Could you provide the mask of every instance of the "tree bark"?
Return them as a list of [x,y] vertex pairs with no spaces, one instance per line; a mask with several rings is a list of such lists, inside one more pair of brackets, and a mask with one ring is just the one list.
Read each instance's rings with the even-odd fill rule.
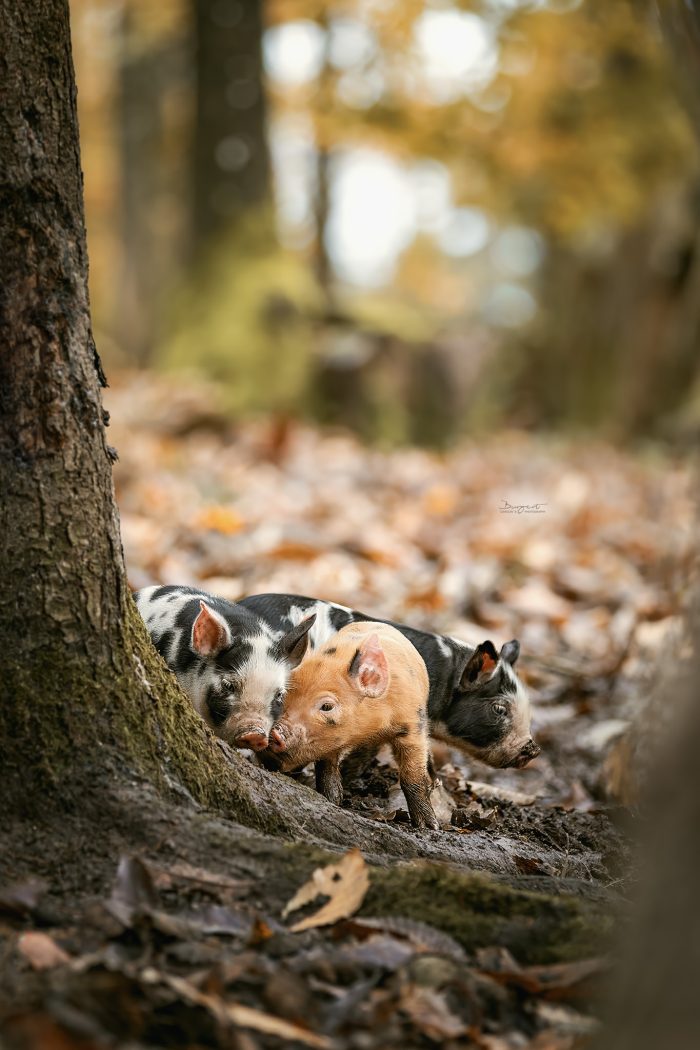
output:
[[241,762],[227,762],[151,646],[130,597],[122,554],[100,392],[104,379],[91,332],[75,88],[67,0],[0,0],[3,63],[0,67],[0,296],[3,352],[0,358],[0,490],[2,494],[0,564],[0,752],[2,757],[4,814],[42,814],[59,793],[61,807],[88,808],[100,791],[111,790],[117,778],[147,777],[158,787],[175,786],[196,799],[223,808],[238,800],[240,812],[253,821]]

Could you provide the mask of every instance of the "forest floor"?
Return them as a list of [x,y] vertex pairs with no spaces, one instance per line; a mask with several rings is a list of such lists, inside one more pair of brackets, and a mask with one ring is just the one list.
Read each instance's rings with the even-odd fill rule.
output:
[[[7,1045],[25,1050],[104,1047],[317,1047],[380,1050],[386,1047],[472,1046],[492,1050],[567,1050],[587,1044],[597,1029],[597,994],[609,970],[610,933],[635,889],[630,844],[634,836],[636,780],[645,762],[644,735],[628,729],[661,716],[650,699],[682,648],[682,616],[694,570],[692,476],[688,463],[652,448],[634,455],[594,442],[553,441],[516,433],[465,443],[449,453],[368,450],[352,437],[280,419],[233,424],[220,413],[212,389],[136,374],[122,377],[107,393],[111,440],[120,452],[115,477],[130,584],[137,588],[154,582],[194,584],[231,599],[268,590],[310,594],[471,641],[520,639],[520,671],[533,699],[533,733],[543,753],[524,770],[493,770],[439,744],[434,750],[440,782],[432,798],[442,831],[413,832],[391,762],[383,753],[345,795],[345,824],[274,847],[261,834],[173,804],[144,820],[130,850],[115,831],[114,854],[92,867],[87,827],[85,885],[69,899],[51,896],[51,856],[37,877],[0,889],[0,970],[10,991],[4,1010]],[[289,916],[283,907],[312,873],[341,864],[316,878],[316,887]]]

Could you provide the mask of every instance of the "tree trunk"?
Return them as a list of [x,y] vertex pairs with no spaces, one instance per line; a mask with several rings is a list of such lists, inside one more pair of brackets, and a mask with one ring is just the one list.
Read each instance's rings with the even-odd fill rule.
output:
[[[657,1050],[663,1046],[673,1050],[694,1050],[700,1043],[700,912],[697,889],[700,866],[700,842],[697,831],[700,820],[700,708],[697,702],[697,684],[700,671],[700,609],[696,608],[691,623],[695,644],[695,657],[675,669],[658,688],[647,711],[639,719],[640,740],[656,758],[644,784],[645,821],[639,868],[641,876],[637,890],[632,924],[625,939],[610,1006],[612,1023],[596,1042],[594,1050]],[[660,747],[659,711],[671,704],[676,718],[668,739]]]
[[0,606],[0,752],[2,756],[4,815],[45,814],[60,793],[60,809],[88,810],[100,794],[142,776],[161,789],[170,787],[254,823],[274,825],[275,803],[267,811],[243,762],[234,755],[227,760],[153,649],[129,595],[121,546],[100,392],[104,379],[91,334],[75,89],[66,0],[40,0],[29,7],[21,0],[0,0],[3,63],[0,67],[0,156],[0,292],[3,352],[0,360],[0,489],[2,493],[0,567],[3,584]]
[[193,202],[192,247],[197,256],[214,239],[254,207],[266,203],[269,196],[270,164],[266,133],[266,109],[262,78],[262,0],[194,0],[197,95],[193,157]]
[[94,761],[94,749],[124,749],[143,770],[162,764],[142,722],[153,723],[151,692],[164,679],[131,612],[111,479],[111,453],[106,441],[99,386],[105,382],[91,333],[87,286],[87,264],[74,81],[66,0],[42,0],[27,6],[20,0],[1,0],[2,41],[0,147],[3,163],[0,209],[0,293],[2,297],[3,353],[0,362],[0,489],[3,493],[0,560],[3,588],[0,604],[1,691],[0,720],[4,791],[18,809],[32,811],[47,787],[80,778],[80,767]]
[[144,367],[151,361],[163,328],[163,305],[180,272],[183,252],[181,222],[163,222],[164,207],[171,213],[173,206],[164,203],[182,196],[184,158],[168,149],[168,128],[164,112],[178,85],[187,79],[189,55],[180,38],[169,36],[155,44],[143,45],[133,27],[133,8],[126,4],[123,11],[120,39],[121,46],[119,108],[118,120],[120,139],[121,178],[121,268],[114,320],[119,345],[129,361]]

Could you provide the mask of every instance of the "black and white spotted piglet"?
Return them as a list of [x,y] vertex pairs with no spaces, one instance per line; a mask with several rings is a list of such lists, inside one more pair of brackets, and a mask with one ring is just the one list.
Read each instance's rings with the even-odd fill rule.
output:
[[301,662],[308,644],[308,633],[314,621],[313,616],[286,631],[276,631],[255,613],[237,604],[186,586],[155,586],[142,589],[134,594],[137,607],[159,652],[191,698],[196,710],[219,736],[235,746],[259,751],[267,747],[269,730],[281,713],[289,672]]
[[508,641],[498,652],[490,639],[474,646],[455,638],[415,629],[404,624],[381,620],[341,605],[304,596],[283,594],[262,594],[243,599],[242,604],[251,611],[265,619],[272,629],[287,630],[313,616],[315,623],[309,635],[310,646],[315,649],[325,647],[329,654],[334,653],[333,636],[347,624],[360,621],[388,622],[408,638],[421,655],[428,671],[430,686],[428,709],[431,735],[494,767],[522,767],[539,754],[540,748],[531,737],[529,696],[514,668],[520,648],[517,640]]

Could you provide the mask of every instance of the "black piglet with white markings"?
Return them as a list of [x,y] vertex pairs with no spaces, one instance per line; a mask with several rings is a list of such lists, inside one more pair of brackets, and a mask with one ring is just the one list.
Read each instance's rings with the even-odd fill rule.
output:
[[388,622],[408,638],[421,655],[428,670],[430,685],[428,708],[431,735],[494,767],[522,767],[539,754],[540,748],[531,737],[529,696],[514,668],[520,648],[517,640],[508,641],[498,652],[490,640],[474,646],[455,638],[415,629],[403,624],[385,621],[338,604],[298,595],[278,594],[262,594],[243,599],[244,606],[264,619],[273,629],[285,631],[313,616],[315,623],[310,633],[310,643],[313,649],[329,644],[337,631],[350,623],[361,621]]
[[240,605],[186,586],[153,586],[135,592],[134,598],[155,646],[192,700],[196,710],[219,736],[235,746],[259,751],[267,747],[269,732],[274,721],[281,713],[289,672],[298,665],[306,652],[309,631],[314,621],[313,616],[285,631],[276,631],[255,612]]

